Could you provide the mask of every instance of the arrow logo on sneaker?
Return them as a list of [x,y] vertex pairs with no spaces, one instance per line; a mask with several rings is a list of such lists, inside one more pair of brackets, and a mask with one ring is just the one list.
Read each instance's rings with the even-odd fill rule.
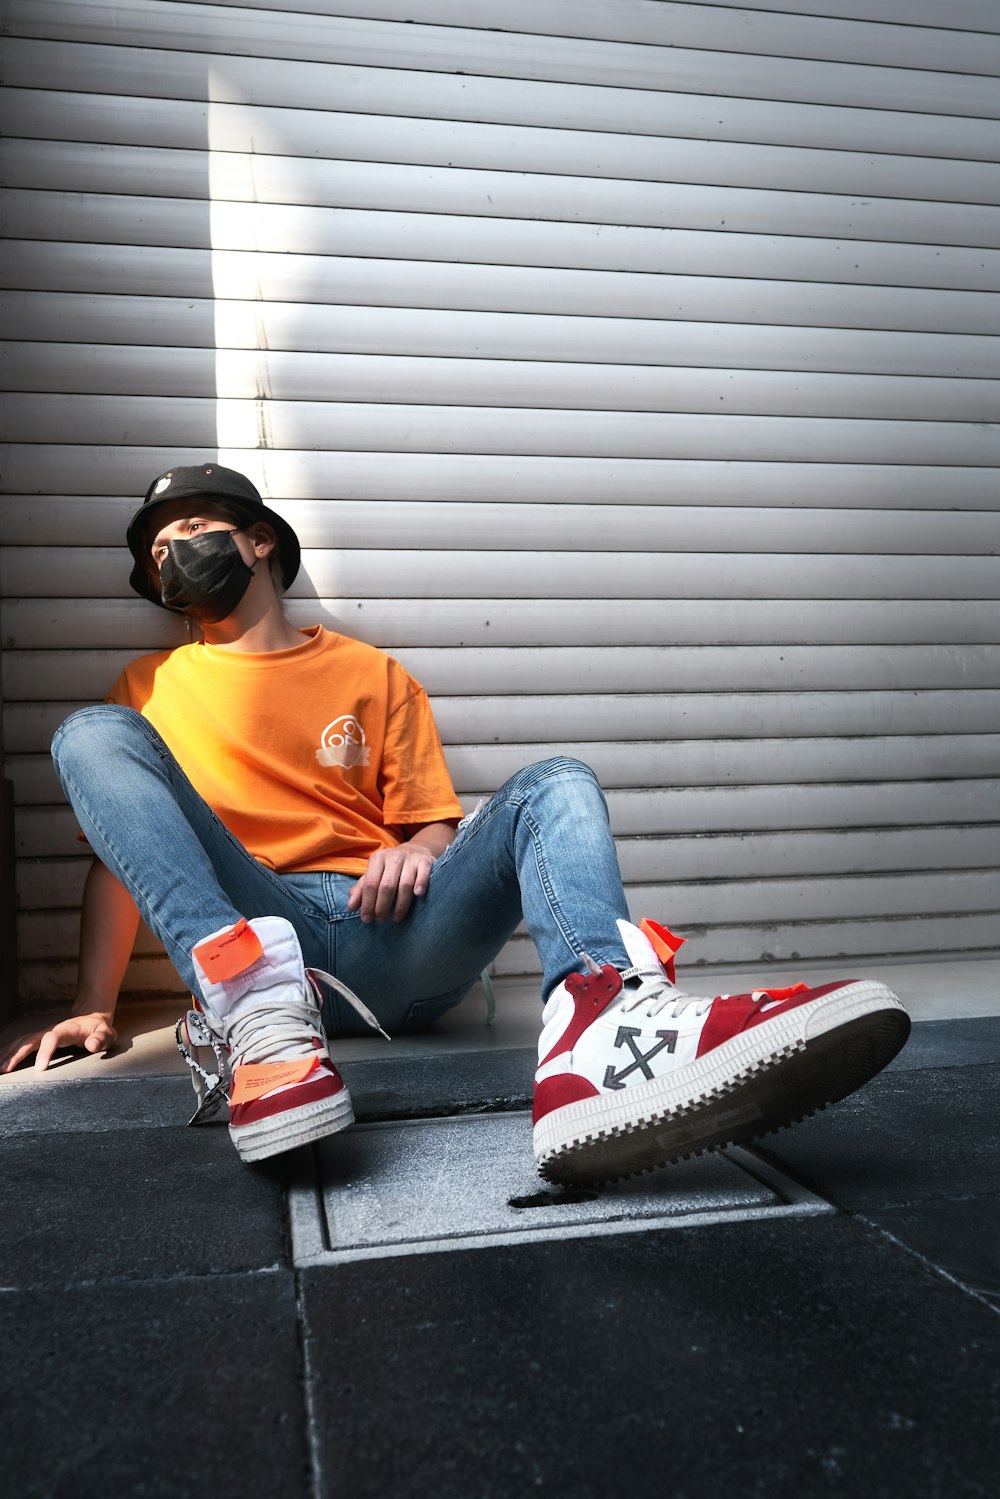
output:
[[627,1046],[634,1060],[617,1073],[611,1063],[607,1066],[603,1082],[604,1087],[617,1090],[625,1087],[625,1078],[640,1069],[647,1080],[651,1080],[654,1074],[649,1064],[650,1060],[665,1049],[672,1054],[675,1049],[678,1035],[677,1031],[657,1031],[658,1043],[645,1053],[641,1051],[635,1038],[642,1036],[642,1029],[622,1026],[618,1030],[614,1045],[616,1049]]

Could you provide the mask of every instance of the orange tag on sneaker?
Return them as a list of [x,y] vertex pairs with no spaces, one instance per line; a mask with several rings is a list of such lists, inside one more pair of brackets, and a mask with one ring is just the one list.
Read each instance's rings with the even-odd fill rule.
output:
[[643,919],[640,924],[640,929],[649,941],[664,968],[671,983],[675,983],[674,957],[686,940],[673,934],[663,925],[649,919]]
[[302,1081],[319,1065],[319,1056],[283,1063],[242,1064],[236,1068],[230,1102],[232,1106],[256,1100],[278,1088]]
[[213,983],[225,982],[243,973],[263,956],[263,949],[259,939],[244,917],[236,924],[195,947],[193,954],[208,980]]
[[774,1001],[783,1001],[809,991],[809,986],[803,982],[799,982],[784,988],[775,988],[771,987],[761,990],[755,990],[754,993],[765,993]]

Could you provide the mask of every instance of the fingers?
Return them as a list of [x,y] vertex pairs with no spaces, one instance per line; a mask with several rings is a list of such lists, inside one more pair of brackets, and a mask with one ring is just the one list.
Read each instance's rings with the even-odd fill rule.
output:
[[56,1050],[65,1045],[73,1044],[72,1040],[64,1037],[62,1024],[44,1033],[38,1045],[35,1066],[35,1071],[43,1071],[47,1069]]
[[420,897],[426,894],[429,884],[430,871],[434,861],[432,855],[424,850],[406,849],[400,865],[399,879],[396,887],[395,904],[392,910],[393,920],[402,921],[408,913],[415,897]]
[[85,1049],[92,1054],[109,1048],[117,1039],[117,1030],[107,1022],[101,1021],[94,1028],[84,1042]]
[[369,921],[373,917],[376,922],[383,922],[393,913],[397,898],[402,870],[402,862],[395,851],[383,856],[381,874],[373,893],[366,883],[362,904],[362,918],[364,919],[366,906],[371,910]]
[[368,925],[374,918],[375,910],[385,857],[384,851],[379,851],[370,858],[364,875],[360,878],[352,891],[349,903],[354,902],[354,908],[359,910],[362,922]]
[[418,858],[413,886],[413,895],[417,897],[426,894],[429,884],[430,871],[433,863],[433,857],[429,854],[421,854]]
[[18,1038],[0,1050],[0,1073],[6,1073],[11,1072],[16,1068],[36,1050],[43,1033],[37,1032],[29,1036]]
[[58,1048],[81,1047],[91,1054],[104,1050],[117,1039],[117,1030],[101,1016],[73,1017],[59,1024],[43,1034],[39,1043],[34,1068],[39,1071],[46,1070]]
[[41,1030],[17,1038],[0,1050],[0,1074],[11,1072],[35,1052],[35,1070],[43,1071],[48,1068],[56,1051],[68,1047],[81,1047],[92,1054],[105,1050],[117,1040],[117,1030],[103,1015],[71,1017],[46,1031]]
[[348,910],[359,910],[362,922],[382,922],[390,918],[400,922],[409,913],[414,897],[426,894],[433,856],[425,850],[411,849],[404,845],[394,849],[377,852],[370,860],[365,874],[352,888],[348,901]]
[[413,868],[413,860],[409,860],[401,866],[399,880],[396,887],[394,904],[386,914],[391,914],[393,920],[397,922],[403,920],[411,907],[415,891],[415,883],[417,871]]

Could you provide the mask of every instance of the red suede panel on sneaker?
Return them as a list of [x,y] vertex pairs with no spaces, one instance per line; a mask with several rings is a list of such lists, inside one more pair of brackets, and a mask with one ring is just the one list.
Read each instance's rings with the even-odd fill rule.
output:
[[270,1094],[243,1104],[230,1105],[230,1122],[235,1127],[247,1125],[335,1095],[344,1089],[344,1082],[336,1068],[322,1069],[297,1087],[284,1092]]
[[228,981],[243,973],[263,956],[263,950],[260,940],[244,917],[235,925],[194,948],[193,953],[206,976],[213,983]]
[[767,998],[756,1002],[750,993],[716,999],[708,1014],[699,1042],[697,1056],[700,1057],[740,1032],[757,1026],[843,987],[852,980],[835,982],[813,989],[794,986],[791,993],[787,990],[758,990],[754,992],[777,998],[781,1001],[766,1010]]
[[536,1125],[540,1120],[555,1109],[589,1098],[599,1096],[599,1090],[585,1078],[569,1073],[565,1073],[543,1080],[535,1085],[533,1109],[533,1121]]
[[699,1058],[742,1031],[759,1011],[750,994],[724,998],[716,998],[709,1011],[702,1030],[696,1054]]
[[565,986],[574,1003],[574,1015],[568,1026],[543,1062],[572,1049],[581,1035],[621,991],[623,985],[620,973],[611,965],[603,965],[600,974],[585,974],[571,973],[566,977]]

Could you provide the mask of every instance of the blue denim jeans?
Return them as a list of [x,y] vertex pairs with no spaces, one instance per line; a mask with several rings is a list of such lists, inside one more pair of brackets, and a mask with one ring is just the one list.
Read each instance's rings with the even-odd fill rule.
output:
[[[365,923],[346,904],[357,876],[325,872],[278,874],[255,860],[200,798],[155,730],[137,711],[114,704],[82,708],[65,721],[53,739],[53,757],[61,785],[94,852],[131,892],[145,921],[160,938],[185,985],[198,992],[190,951],[206,936],[244,917],[281,916],[293,923],[307,964],[332,972],[369,1004],[389,1033],[423,1026],[460,1001],[523,919],[538,949],[543,969],[543,996],[581,963],[580,953],[623,969],[629,962],[615,921],[628,915],[603,793],[591,769],[573,758],[552,758],[519,771],[473,815],[463,820],[453,844],[434,862],[427,890],[401,922]],[[324,1024],[331,1035],[359,1033],[365,1028],[351,1008],[332,996],[324,1008]]]

